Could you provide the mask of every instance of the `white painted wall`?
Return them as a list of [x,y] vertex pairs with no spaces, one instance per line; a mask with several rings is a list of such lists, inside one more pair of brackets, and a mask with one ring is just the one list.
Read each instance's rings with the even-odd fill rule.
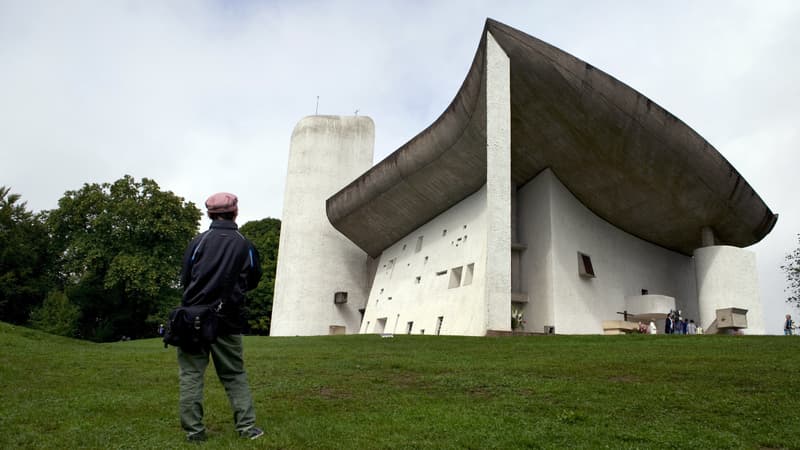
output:
[[[637,295],[626,297],[626,308],[628,312],[639,315],[656,314],[665,314],[672,310],[677,309],[675,299],[671,296],[647,294],[649,295]],[[692,319],[697,322],[698,320]]]
[[697,286],[700,315],[700,326],[708,328],[715,318],[717,309],[734,307],[748,310],[747,316],[748,328],[744,330],[745,334],[765,334],[765,326],[762,305],[759,293],[755,253],[747,250],[729,246],[710,246],[695,250]]
[[[485,336],[486,312],[485,308],[486,214],[486,188],[484,187],[386,249],[380,256],[360,333],[406,333],[408,322],[413,322],[411,334],[435,334],[438,317],[443,317],[441,334]],[[454,268],[461,268],[461,281],[458,287],[449,287]],[[471,283],[466,284],[466,272],[468,264],[474,264]],[[422,239],[421,249],[416,251],[420,236]]]
[[523,308],[523,314],[526,321],[525,331],[544,332],[544,326],[555,326],[554,305],[554,272],[552,246],[551,213],[551,176],[537,176],[516,192],[516,225],[518,242],[528,247],[520,253],[520,290],[528,295],[528,302]]
[[[529,239],[521,270],[531,300],[526,310],[532,314],[527,317],[533,331],[542,331],[539,326],[550,320],[551,315],[558,334],[602,333],[602,321],[620,319],[616,312],[626,309],[626,297],[641,294],[641,289],[646,289],[652,294],[674,297],[678,308],[682,309],[685,317],[696,319],[698,315],[693,259],[642,240],[622,231],[593,214],[569,192],[550,170],[546,170],[518,191],[519,226],[521,239]],[[578,252],[590,255],[597,278],[585,278],[578,274]],[[543,314],[546,318],[538,318],[535,314]]]
[[[331,226],[325,210],[326,199],[371,167],[373,158],[374,124],[370,117],[310,116],[301,120],[296,126],[291,139],[276,275],[271,330],[271,336],[312,335],[328,335],[330,326],[345,326],[347,333],[357,333],[362,315],[358,310],[366,304],[368,277],[367,254]],[[334,305],[334,294],[338,291],[348,292],[347,304]]]

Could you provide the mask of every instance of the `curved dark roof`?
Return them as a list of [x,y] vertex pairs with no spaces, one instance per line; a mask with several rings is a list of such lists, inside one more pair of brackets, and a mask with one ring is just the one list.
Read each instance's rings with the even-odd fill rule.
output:
[[477,52],[464,82],[447,110],[429,127],[326,201],[327,213],[331,224],[374,258],[398,240],[482,187],[486,180],[486,152],[485,49],[488,30],[510,59],[512,182],[519,187],[549,167],[561,181],[589,210],[626,232],[663,247],[689,255],[701,245],[701,228],[708,226],[714,230],[718,243],[743,247],[756,243],[772,230],[777,218],[747,182],[713,146],[679,119],[633,89],[600,70],[544,42],[488,18]]

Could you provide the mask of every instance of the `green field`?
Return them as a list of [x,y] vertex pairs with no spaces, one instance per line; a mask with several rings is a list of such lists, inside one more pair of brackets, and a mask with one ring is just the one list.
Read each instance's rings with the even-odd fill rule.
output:
[[[207,448],[359,449],[534,448],[800,448],[800,338],[779,336],[551,336],[483,338],[416,336],[377,337],[372,335],[286,338],[246,337],[245,342],[246,361],[260,426],[268,433],[258,441],[240,441],[234,431],[225,393],[210,369],[206,385]],[[187,448],[177,417],[177,367],[174,348],[164,349],[158,339],[102,344],[71,340],[0,322],[0,448]]]

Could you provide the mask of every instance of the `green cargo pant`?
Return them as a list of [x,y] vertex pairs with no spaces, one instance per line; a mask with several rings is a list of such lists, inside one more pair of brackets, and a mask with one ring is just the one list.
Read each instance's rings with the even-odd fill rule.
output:
[[[255,425],[255,415],[252,398],[249,388],[246,373],[244,369],[242,339],[242,335],[225,335],[218,337],[217,341],[210,346],[210,355],[213,359],[215,370],[226,391],[233,413],[236,431],[242,432]],[[203,424],[203,401],[204,373],[209,361],[209,351],[203,350],[197,353],[190,353],[177,349],[180,383],[180,397],[179,401],[181,425],[189,436],[206,430]]]

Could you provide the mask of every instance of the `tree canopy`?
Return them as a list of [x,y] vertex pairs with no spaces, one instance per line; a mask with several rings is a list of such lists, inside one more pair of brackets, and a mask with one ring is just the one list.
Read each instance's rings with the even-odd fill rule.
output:
[[13,194],[8,187],[0,186],[0,320],[18,324],[26,323],[32,309],[42,303],[43,299],[52,286],[52,281],[49,275],[49,263],[52,257],[43,215],[33,213],[27,210],[26,202],[21,202],[20,194]]
[[47,219],[53,245],[58,252],[57,272],[68,298],[80,307],[79,333],[81,337],[102,341],[117,339],[122,336],[139,337],[155,332],[158,322],[166,310],[180,303],[179,275],[183,250],[197,230],[201,212],[196,206],[171,192],[161,191],[155,181],[145,178],[138,182],[128,175],[113,183],[86,184],[79,190],[66,192]]
[[800,307],[800,234],[798,234],[798,247],[785,256],[786,264],[780,267],[786,274],[789,285],[787,289],[788,293],[787,303],[788,302]]
[[[145,178],[138,181],[127,175],[112,183],[87,183],[80,189],[65,192],[56,209],[39,213],[28,211],[19,194],[12,194],[9,188],[0,187],[0,320],[18,324],[27,324],[51,333],[100,341],[117,340],[124,336],[133,338],[154,336],[172,309],[180,303],[182,291],[179,281],[183,252],[190,241],[197,234],[201,212],[195,205],[170,192],[161,190],[155,181]],[[255,334],[269,334],[280,227],[280,219],[267,218],[246,223],[239,229],[259,250],[264,275],[258,288],[248,293],[246,331]]]
[[241,233],[255,245],[261,257],[261,265],[264,274],[258,287],[247,294],[247,305],[246,310],[249,332],[253,334],[268,335],[269,333],[273,299],[274,283],[281,223],[278,219],[266,218],[261,220],[247,222],[240,229]]

